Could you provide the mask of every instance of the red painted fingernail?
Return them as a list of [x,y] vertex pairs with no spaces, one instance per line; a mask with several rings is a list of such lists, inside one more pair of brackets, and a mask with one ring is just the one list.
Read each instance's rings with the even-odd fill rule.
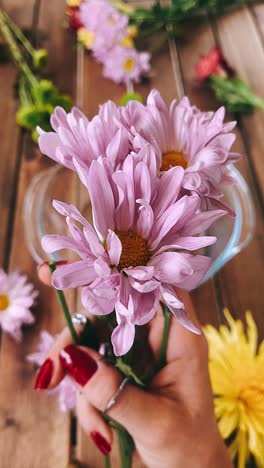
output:
[[40,368],[37,375],[34,386],[34,389],[38,390],[47,389],[50,383],[52,376],[53,370],[54,364],[53,366],[53,362],[49,357],[43,364]]
[[87,383],[96,371],[98,367],[96,361],[87,354],[87,353],[73,345],[69,345],[63,349],[60,354],[60,360],[63,367],[68,374],[79,384],[83,386]]
[[107,456],[110,452],[111,451],[111,447],[109,443],[107,441],[100,433],[96,432],[92,432],[90,435],[93,441],[98,448],[103,454],[105,456]]

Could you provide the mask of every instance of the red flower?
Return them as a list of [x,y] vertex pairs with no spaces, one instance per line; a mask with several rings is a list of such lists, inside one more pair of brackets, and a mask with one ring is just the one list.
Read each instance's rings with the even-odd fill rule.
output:
[[213,47],[209,52],[207,56],[202,55],[199,61],[196,65],[196,70],[198,78],[201,80],[208,78],[210,75],[215,74],[221,74],[218,72],[220,72],[222,68],[222,64],[223,56],[222,52],[219,48]]
[[66,15],[69,16],[69,27],[72,29],[77,30],[84,26],[80,20],[80,14],[79,7],[68,7],[66,10]]

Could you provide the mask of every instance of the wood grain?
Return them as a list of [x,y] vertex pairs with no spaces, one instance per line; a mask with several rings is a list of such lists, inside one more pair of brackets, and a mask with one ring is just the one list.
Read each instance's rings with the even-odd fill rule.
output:
[[[32,468],[65,468],[69,460],[70,452],[70,434],[69,417],[62,414],[59,410],[57,401],[44,393],[36,393],[33,389],[35,370],[33,366],[25,361],[26,355],[36,349],[40,330],[45,329],[52,333],[60,331],[63,326],[62,314],[57,304],[55,293],[39,283],[36,279],[36,265],[29,255],[24,234],[23,221],[23,209],[24,197],[32,178],[42,170],[50,165],[48,159],[42,157],[31,141],[29,136],[22,136],[20,155],[21,163],[18,182],[16,206],[9,263],[10,270],[17,268],[25,272],[38,289],[40,293],[38,303],[35,310],[36,318],[36,326],[25,330],[23,342],[20,346],[3,334],[1,346],[0,417],[1,437],[0,443],[1,467]],[[39,19],[41,26],[48,34],[45,45],[49,50],[52,58],[51,63],[54,78],[60,86],[64,85],[64,90],[69,91],[73,90],[75,64],[74,59],[75,53],[70,52],[75,48],[64,47],[69,39],[67,33],[61,27],[65,5],[64,0],[56,0],[44,6]],[[32,18],[34,2],[27,2],[26,8],[23,1],[7,2],[11,13],[16,12],[20,24],[25,25],[23,11],[25,10],[28,19]],[[66,186],[62,183],[62,189],[75,193],[75,186]],[[12,135],[7,132],[6,137],[11,138],[9,145],[12,145]],[[65,59],[56,60],[56,54]],[[74,297],[69,297],[70,305]]]
[[[235,146],[235,150],[240,151],[243,157],[237,166],[248,183],[253,197],[256,213],[256,225],[254,238],[248,247],[230,262],[226,266],[219,274],[219,278],[224,304],[230,308],[233,314],[242,317],[246,309],[251,309],[259,327],[260,337],[264,337],[264,327],[262,315],[264,303],[263,289],[264,283],[264,264],[263,213],[261,208],[263,199],[264,180],[263,175],[263,139],[264,123],[263,112],[257,110],[249,115],[242,115],[239,121],[239,133]],[[218,21],[217,30],[221,46],[227,58],[235,67],[239,76],[246,80],[260,96],[264,97],[264,88],[261,76],[264,71],[264,54],[261,39],[250,12],[247,8],[242,8],[239,12],[235,12]]]

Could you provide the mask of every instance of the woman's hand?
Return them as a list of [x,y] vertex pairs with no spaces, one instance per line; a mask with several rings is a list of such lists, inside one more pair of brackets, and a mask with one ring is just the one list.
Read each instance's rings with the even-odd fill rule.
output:
[[[171,319],[167,350],[167,364],[153,379],[147,391],[129,384],[123,389],[116,403],[109,411],[109,415],[125,427],[134,439],[137,451],[145,464],[151,468],[190,468],[231,468],[232,466],[227,450],[220,436],[214,415],[212,394],[208,372],[208,363],[207,344],[203,335],[196,335],[183,328],[174,317]],[[72,378],[79,390],[77,400],[77,413],[79,421],[83,428],[92,438],[105,455],[109,453],[112,442],[112,430],[102,418],[101,413],[123,380],[121,374],[103,361],[101,355],[91,349],[72,345],[69,332],[66,328],[61,334],[47,356],[47,360],[38,373],[35,388],[54,388],[62,380],[66,373]],[[158,357],[162,336],[164,320],[162,312],[158,310],[156,316],[150,324],[148,337],[150,346],[155,356]],[[182,291],[181,295],[187,311],[192,320],[197,321],[190,297]],[[47,284],[49,281],[48,274],[42,266],[39,270],[39,275]]]

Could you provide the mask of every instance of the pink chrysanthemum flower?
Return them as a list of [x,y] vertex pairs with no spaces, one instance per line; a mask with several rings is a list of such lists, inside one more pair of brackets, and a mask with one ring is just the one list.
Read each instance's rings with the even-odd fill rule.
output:
[[124,83],[127,85],[131,82],[138,82],[143,74],[146,74],[150,69],[150,54],[146,52],[139,52],[134,48],[129,48],[118,45],[109,51],[104,59],[103,75],[107,78],[111,79],[117,83]]
[[71,112],[67,114],[63,108],[57,107],[51,117],[51,125],[55,132],[45,132],[38,127],[39,137],[39,145],[41,152],[62,165],[67,167],[72,170],[75,170],[73,159],[80,161],[88,168],[93,160],[100,158],[106,158],[113,171],[119,163],[124,160],[129,152],[129,141],[128,132],[123,128],[119,128],[117,124],[118,114],[118,107],[110,101],[100,107],[99,112],[91,121],[78,109],[74,107]]
[[235,135],[230,133],[235,126],[235,122],[224,124],[225,108],[221,107],[217,112],[202,113],[196,108],[191,106],[187,97],[184,97],[178,104],[175,99],[168,108],[158,92],[154,89],[148,97],[146,106],[132,100],[121,112],[124,126],[130,129],[133,135],[133,146],[137,149],[142,148],[147,142],[153,146],[156,158],[157,168],[162,174],[172,167],[180,166],[184,169],[183,188],[192,194],[196,193],[201,197],[203,209],[214,208],[227,208],[221,201],[224,185],[232,183],[232,179],[227,173],[226,169],[227,165],[237,161],[240,155],[229,151],[235,139]]
[[32,284],[28,282],[27,277],[17,272],[6,273],[0,268],[0,325],[3,330],[11,335],[16,341],[20,341],[22,338],[22,333],[21,329],[23,325],[33,324],[36,320],[29,309],[34,305],[38,293]]
[[[61,382],[55,389],[48,391],[48,395],[57,395],[59,403],[60,410],[63,412],[67,412],[75,408],[76,402],[76,388],[74,384],[68,376],[65,376]],[[40,334],[40,340],[38,346],[38,351],[27,355],[26,359],[29,361],[35,363],[39,367],[45,362],[46,357],[57,337],[57,335],[53,336],[46,331],[42,331]]]
[[127,34],[128,18],[126,15],[120,14],[110,2],[103,0],[89,0],[88,2],[84,1],[80,6],[80,20],[85,28],[91,35],[91,41],[89,47],[93,52],[94,56],[100,61],[104,60],[104,56],[111,48],[120,43],[123,38]]
[[53,275],[54,288],[63,289],[82,287],[82,304],[89,312],[98,315],[106,315],[115,310],[117,325],[112,335],[112,344],[116,355],[123,355],[132,347],[135,334],[135,325],[144,325],[154,317],[159,299],[166,304],[182,325],[199,334],[199,331],[186,316],[183,303],[176,294],[174,287],[190,290],[198,285],[210,267],[210,259],[201,255],[194,255],[190,252],[211,244],[215,242],[215,237],[195,236],[208,228],[213,221],[225,213],[219,210],[199,214],[200,199],[196,196],[184,196],[178,199],[185,171],[180,167],[175,167],[167,171],[159,181],[156,177],[156,167],[152,173],[150,161],[154,161],[155,156],[149,144],[135,157],[131,155],[126,158],[122,168],[110,175],[108,169],[98,161],[92,162],[89,172],[76,164],[81,179],[89,189],[93,213],[94,229],[73,205],[54,201],[54,208],[65,217],[72,237],[57,235],[47,235],[42,240],[43,249],[49,253],[62,249],[71,249],[80,256],[80,260],[57,269]]

